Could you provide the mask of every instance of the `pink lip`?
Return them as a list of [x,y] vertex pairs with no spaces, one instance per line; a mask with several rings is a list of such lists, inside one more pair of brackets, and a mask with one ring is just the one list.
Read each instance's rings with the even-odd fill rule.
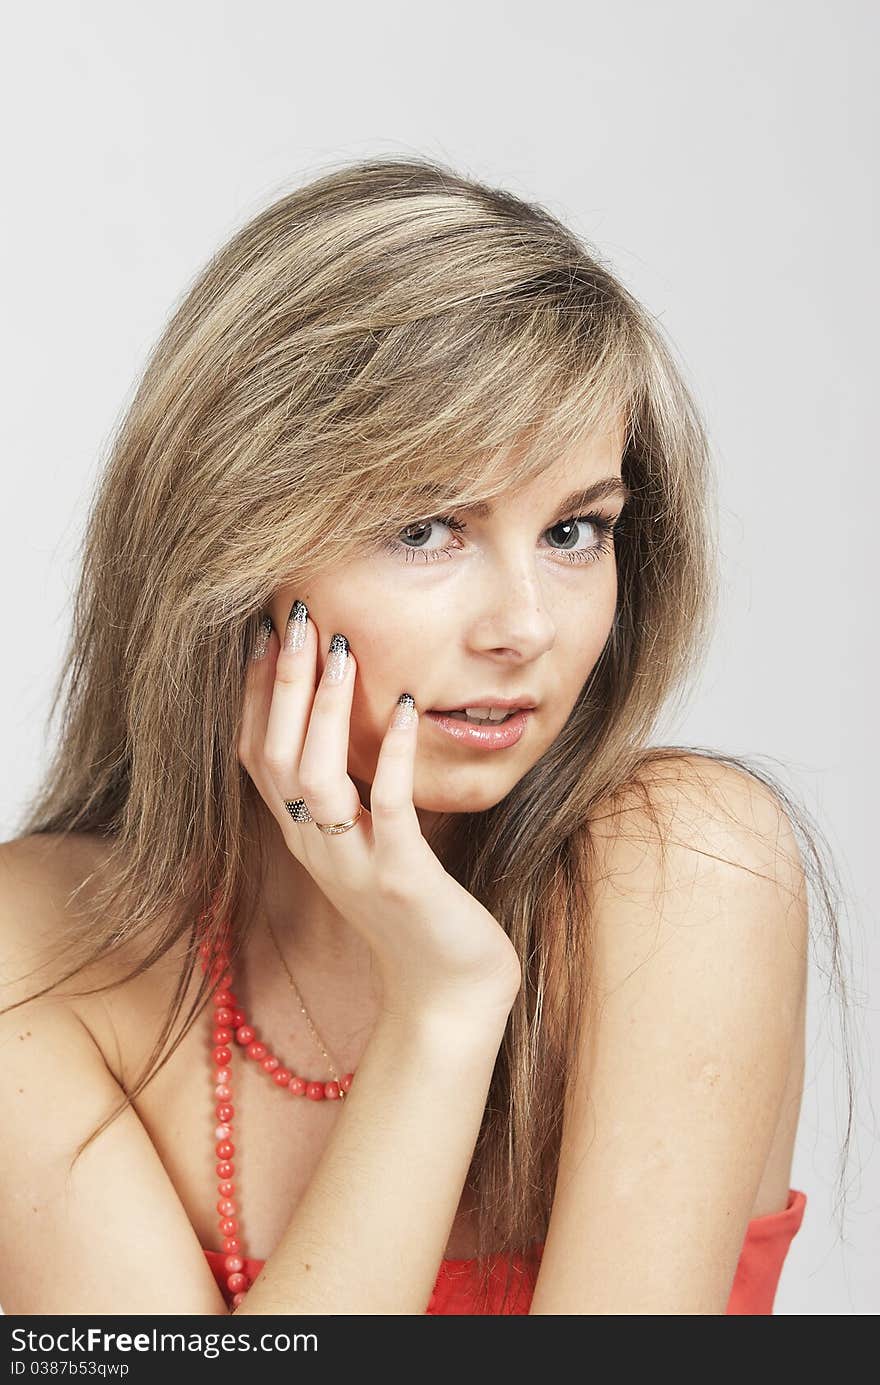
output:
[[428,711],[423,714],[442,731],[464,744],[484,749],[498,749],[512,746],[520,740],[526,728],[526,722],[532,709],[520,709],[506,721],[493,725],[478,726],[434,711]]

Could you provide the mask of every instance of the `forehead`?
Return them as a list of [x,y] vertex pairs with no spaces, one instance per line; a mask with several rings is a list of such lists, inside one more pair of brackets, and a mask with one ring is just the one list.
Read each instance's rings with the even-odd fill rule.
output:
[[623,427],[614,427],[608,431],[594,434],[546,466],[538,474],[506,492],[494,501],[473,501],[466,506],[476,518],[489,518],[497,507],[515,494],[523,500],[554,504],[566,493],[572,504],[580,501],[625,500],[629,493],[621,474],[622,461],[626,443]]
[[[526,436],[504,449],[454,464],[399,469],[384,498],[382,521],[376,528],[377,537],[384,533],[389,523],[410,523],[414,517],[466,511],[473,519],[487,519],[502,507],[546,510],[616,499],[626,500],[628,493],[620,477],[629,435],[625,412],[612,415],[610,421],[583,432],[579,438],[561,439],[557,448],[548,433],[536,440]],[[617,487],[608,485],[593,494],[587,494],[597,483],[617,480]],[[445,460],[456,451],[452,445],[444,459],[444,447],[438,448],[438,459]]]

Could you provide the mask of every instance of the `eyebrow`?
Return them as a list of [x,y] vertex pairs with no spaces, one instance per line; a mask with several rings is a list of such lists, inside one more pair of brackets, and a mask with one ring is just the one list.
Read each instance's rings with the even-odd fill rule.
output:
[[[630,499],[632,493],[620,477],[612,476],[599,480],[585,488],[574,491],[559,504],[558,512],[569,513],[599,501],[620,498],[625,502]],[[477,502],[470,505],[458,507],[480,518],[488,518],[493,512],[493,506],[485,502]]]

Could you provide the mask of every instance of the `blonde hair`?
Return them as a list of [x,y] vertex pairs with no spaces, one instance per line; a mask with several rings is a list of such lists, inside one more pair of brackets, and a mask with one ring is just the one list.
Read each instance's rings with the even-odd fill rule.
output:
[[[444,863],[505,927],[524,962],[524,981],[502,1043],[468,1180],[478,1196],[479,1269],[491,1253],[533,1252],[550,1219],[565,1087],[589,976],[589,811],[633,784],[650,785],[651,768],[683,748],[647,745],[659,711],[683,691],[709,643],[717,589],[708,440],[691,395],[659,326],[587,244],[542,208],[425,159],[375,159],[338,168],[273,202],[220,249],[183,297],[156,346],[113,444],[88,524],[71,640],[50,716],[66,688],[63,727],[54,757],[19,834],[99,833],[110,845],[106,878],[72,913],[62,949],[71,965],[54,986],[135,940],[146,953],[123,979],[139,974],[184,939],[186,966],[149,1060],[131,1093],[79,1149],[76,1157],[140,1091],[210,1002],[208,976],[164,1055],[198,963],[198,919],[215,904],[217,923],[233,919],[233,964],[256,916],[265,866],[265,809],[235,750],[247,664],[262,608],[281,585],[298,584],[375,546],[418,516],[489,499],[525,482],[611,420],[625,422],[624,478],[631,492],[615,541],[619,598],[609,639],[558,739],[500,802],[486,811],[453,815],[443,824]],[[839,943],[828,872],[804,812],[772,785],[805,840],[805,861],[833,936],[833,964],[839,970]],[[770,777],[731,757],[689,749],[739,766],[770,786]]]

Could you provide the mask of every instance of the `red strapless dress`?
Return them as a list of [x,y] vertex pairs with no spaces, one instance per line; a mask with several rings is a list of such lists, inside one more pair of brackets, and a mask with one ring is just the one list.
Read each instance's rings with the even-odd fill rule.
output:
[[[772,1315],[777,1286],[788,1249],[801,1224],[806,1206],[806,1194],[791,1188],[785,1209],[753,1219],[749,1222],[726,1311],[727,1315]],[[441,1263],[435,1286],[425,1312],[434,1315],[471,1315],[479,1311],[469,1270],[472,1262],[466,1259],[445,1259]],[[515,1255],[513,1262],[515,1273],[505,1313],[513,1315],[528,1315],[534,1283],[525,1271],[521,1257]],[[504,1257],[493,1259],[488,1314],[500,1314],[506,1269]],[[205,1255],[227,1304],[231,1305],[231,1295],[225,1287],[224,1253],[205,1249]],[[252,1283],[265,1262],[261,1259],[246,1258],[245,1271]]]

